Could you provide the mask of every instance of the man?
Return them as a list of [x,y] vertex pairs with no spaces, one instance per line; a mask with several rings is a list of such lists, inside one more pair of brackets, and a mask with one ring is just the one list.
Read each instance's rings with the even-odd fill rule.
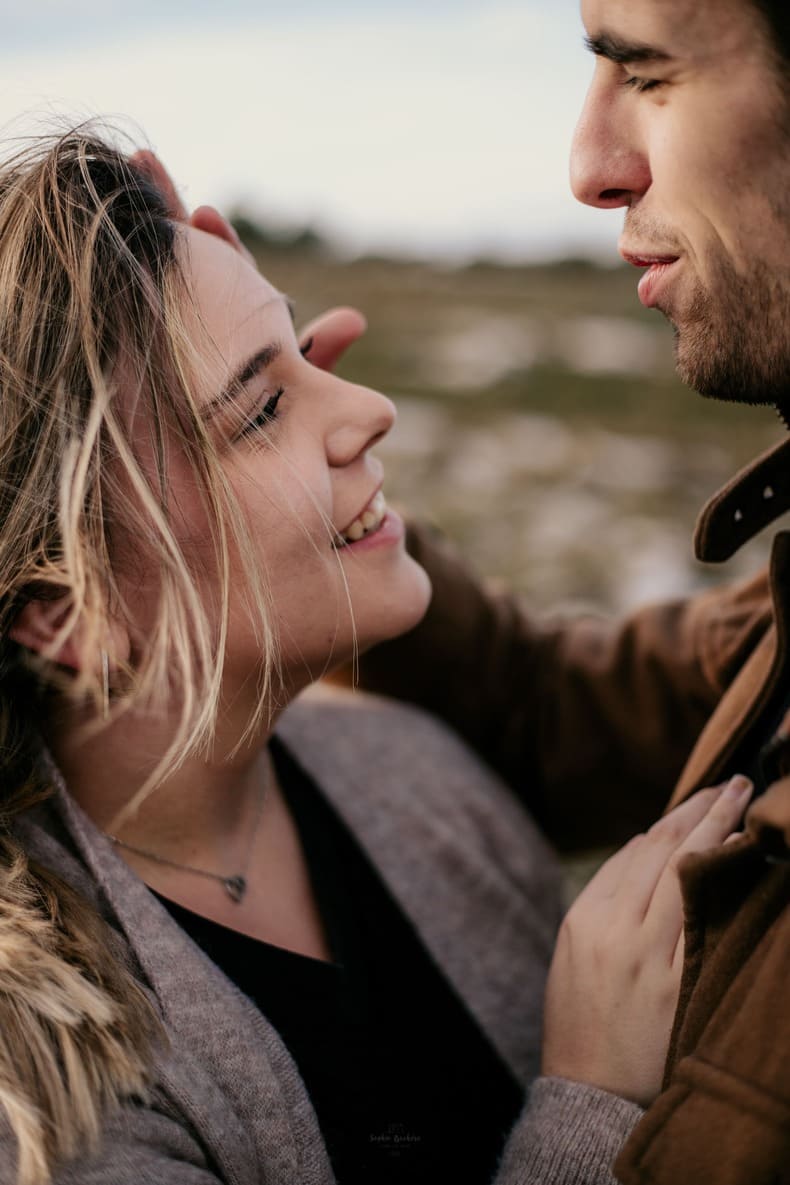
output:
[[[770,574],[738,588],[644,611],[618,628],[594,622],[537,627],[511,598],[484,595],[455,560],[418,532],[412,544],[434,579],[435,600],[427,621],[407,639],[363,659],[363,682],[411,698],[445,715],[510,779],[548,829],[568,846],[621,837],[645,823],[680,771],[671,804],[737,771],[748,773],[758,786],[741,841],[685,863],[683,878],[687,919],[686,964],[662,1093],[633,1131],[614,1167],[624,1185],[790,1183],[790,1017],[785,1000],[790,971],[790,642],[790,533],[775,538]],[[622,256],[646,271],[638,287],[642,303],[663,312],[675,327],[677,367],[685,381],[706,396],[773,405],[790,416],[790,10],[786,0],[582,0],[582,13],[596,68],[573,148],[572,184],[579,200],[598,207],[625,209]],[[735,479],[702,513],[696,540],[698,556],[721,562],[790,506],[790,441],[786,441]],[[681,773],[686,750],[700,729],[702,733]]]

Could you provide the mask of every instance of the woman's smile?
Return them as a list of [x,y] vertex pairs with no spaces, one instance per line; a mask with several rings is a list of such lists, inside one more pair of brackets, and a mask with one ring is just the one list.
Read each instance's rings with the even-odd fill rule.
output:
[[333,541],[333,547],[338,548],[352,546],[371,534],[379,530],[387,514],[387,504],[380,488],[369,501],[360,513],[344,528],[338,532],[336,537]]
[[[334,545],[340,553],[352,553],[356,555],[363,551],[398,543],[403,541],[405,533],[405,525],[400,515],[385,505],[383,515],[374,526],[367,528],[359,538],[348,541],[344,539]],[[356,520],[354,526],[361,520]]]

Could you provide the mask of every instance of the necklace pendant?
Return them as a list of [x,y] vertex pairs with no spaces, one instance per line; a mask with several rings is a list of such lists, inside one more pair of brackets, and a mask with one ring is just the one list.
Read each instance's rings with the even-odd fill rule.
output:
[[247,883],[245,877],[239,875],[231,877],[223,878],[222,882],[229,897],[235,902],[240,902],[243,898],[247,889]]

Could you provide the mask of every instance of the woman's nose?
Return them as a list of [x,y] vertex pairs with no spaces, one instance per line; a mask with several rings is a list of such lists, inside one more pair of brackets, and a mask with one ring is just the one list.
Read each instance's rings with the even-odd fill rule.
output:
[[390,430],[396,419],[396,407],[389,398],[372,389],[335,379],[338,386],[334,395],[331,421],[326,432],[326,450],[330,466],[339,467],[347,465],[376,444]]
[[644,195],[652,182],[647,154],[642,145],[636,115],[620,100],[633,98],[619,86],[619,95],[612,86],[604,87],[593,81],[574,136],[571,158],[571,184],[575,197],[584,204],[603,209],[630,206]]

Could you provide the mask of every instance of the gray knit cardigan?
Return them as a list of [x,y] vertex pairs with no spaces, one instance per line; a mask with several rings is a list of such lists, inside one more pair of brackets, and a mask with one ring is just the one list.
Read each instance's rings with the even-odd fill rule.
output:
[[[442,970],[525,1089],[525,1106],[505,1148],[495,1185],[609,1185],[612,1159],[641,1114],[640,1108],[604,1092],[554,1079],[538,1078],[542,995],[559,913],[557,863],[520,804],[454,736],[418,711],[370,697],[317,689],[292,705],[278,724],[278,735],[314,778],[362,845]],[[58,795],[19,824],[30,855],[55,868],[99,906],[121,935],[130,962],[156,1001],[170,1038],[170,1048],[158,1056],[154,1094],[147,1103],[128,1103],[107,1117],[101,1150],[60,1170],[57,1185],[334,1185],[335,1180],[312,1105],[294,1062],[273,1026],[179,927],[62,787]],[[0,1184],[13,1185],[15,1145],[0,1123]]]

